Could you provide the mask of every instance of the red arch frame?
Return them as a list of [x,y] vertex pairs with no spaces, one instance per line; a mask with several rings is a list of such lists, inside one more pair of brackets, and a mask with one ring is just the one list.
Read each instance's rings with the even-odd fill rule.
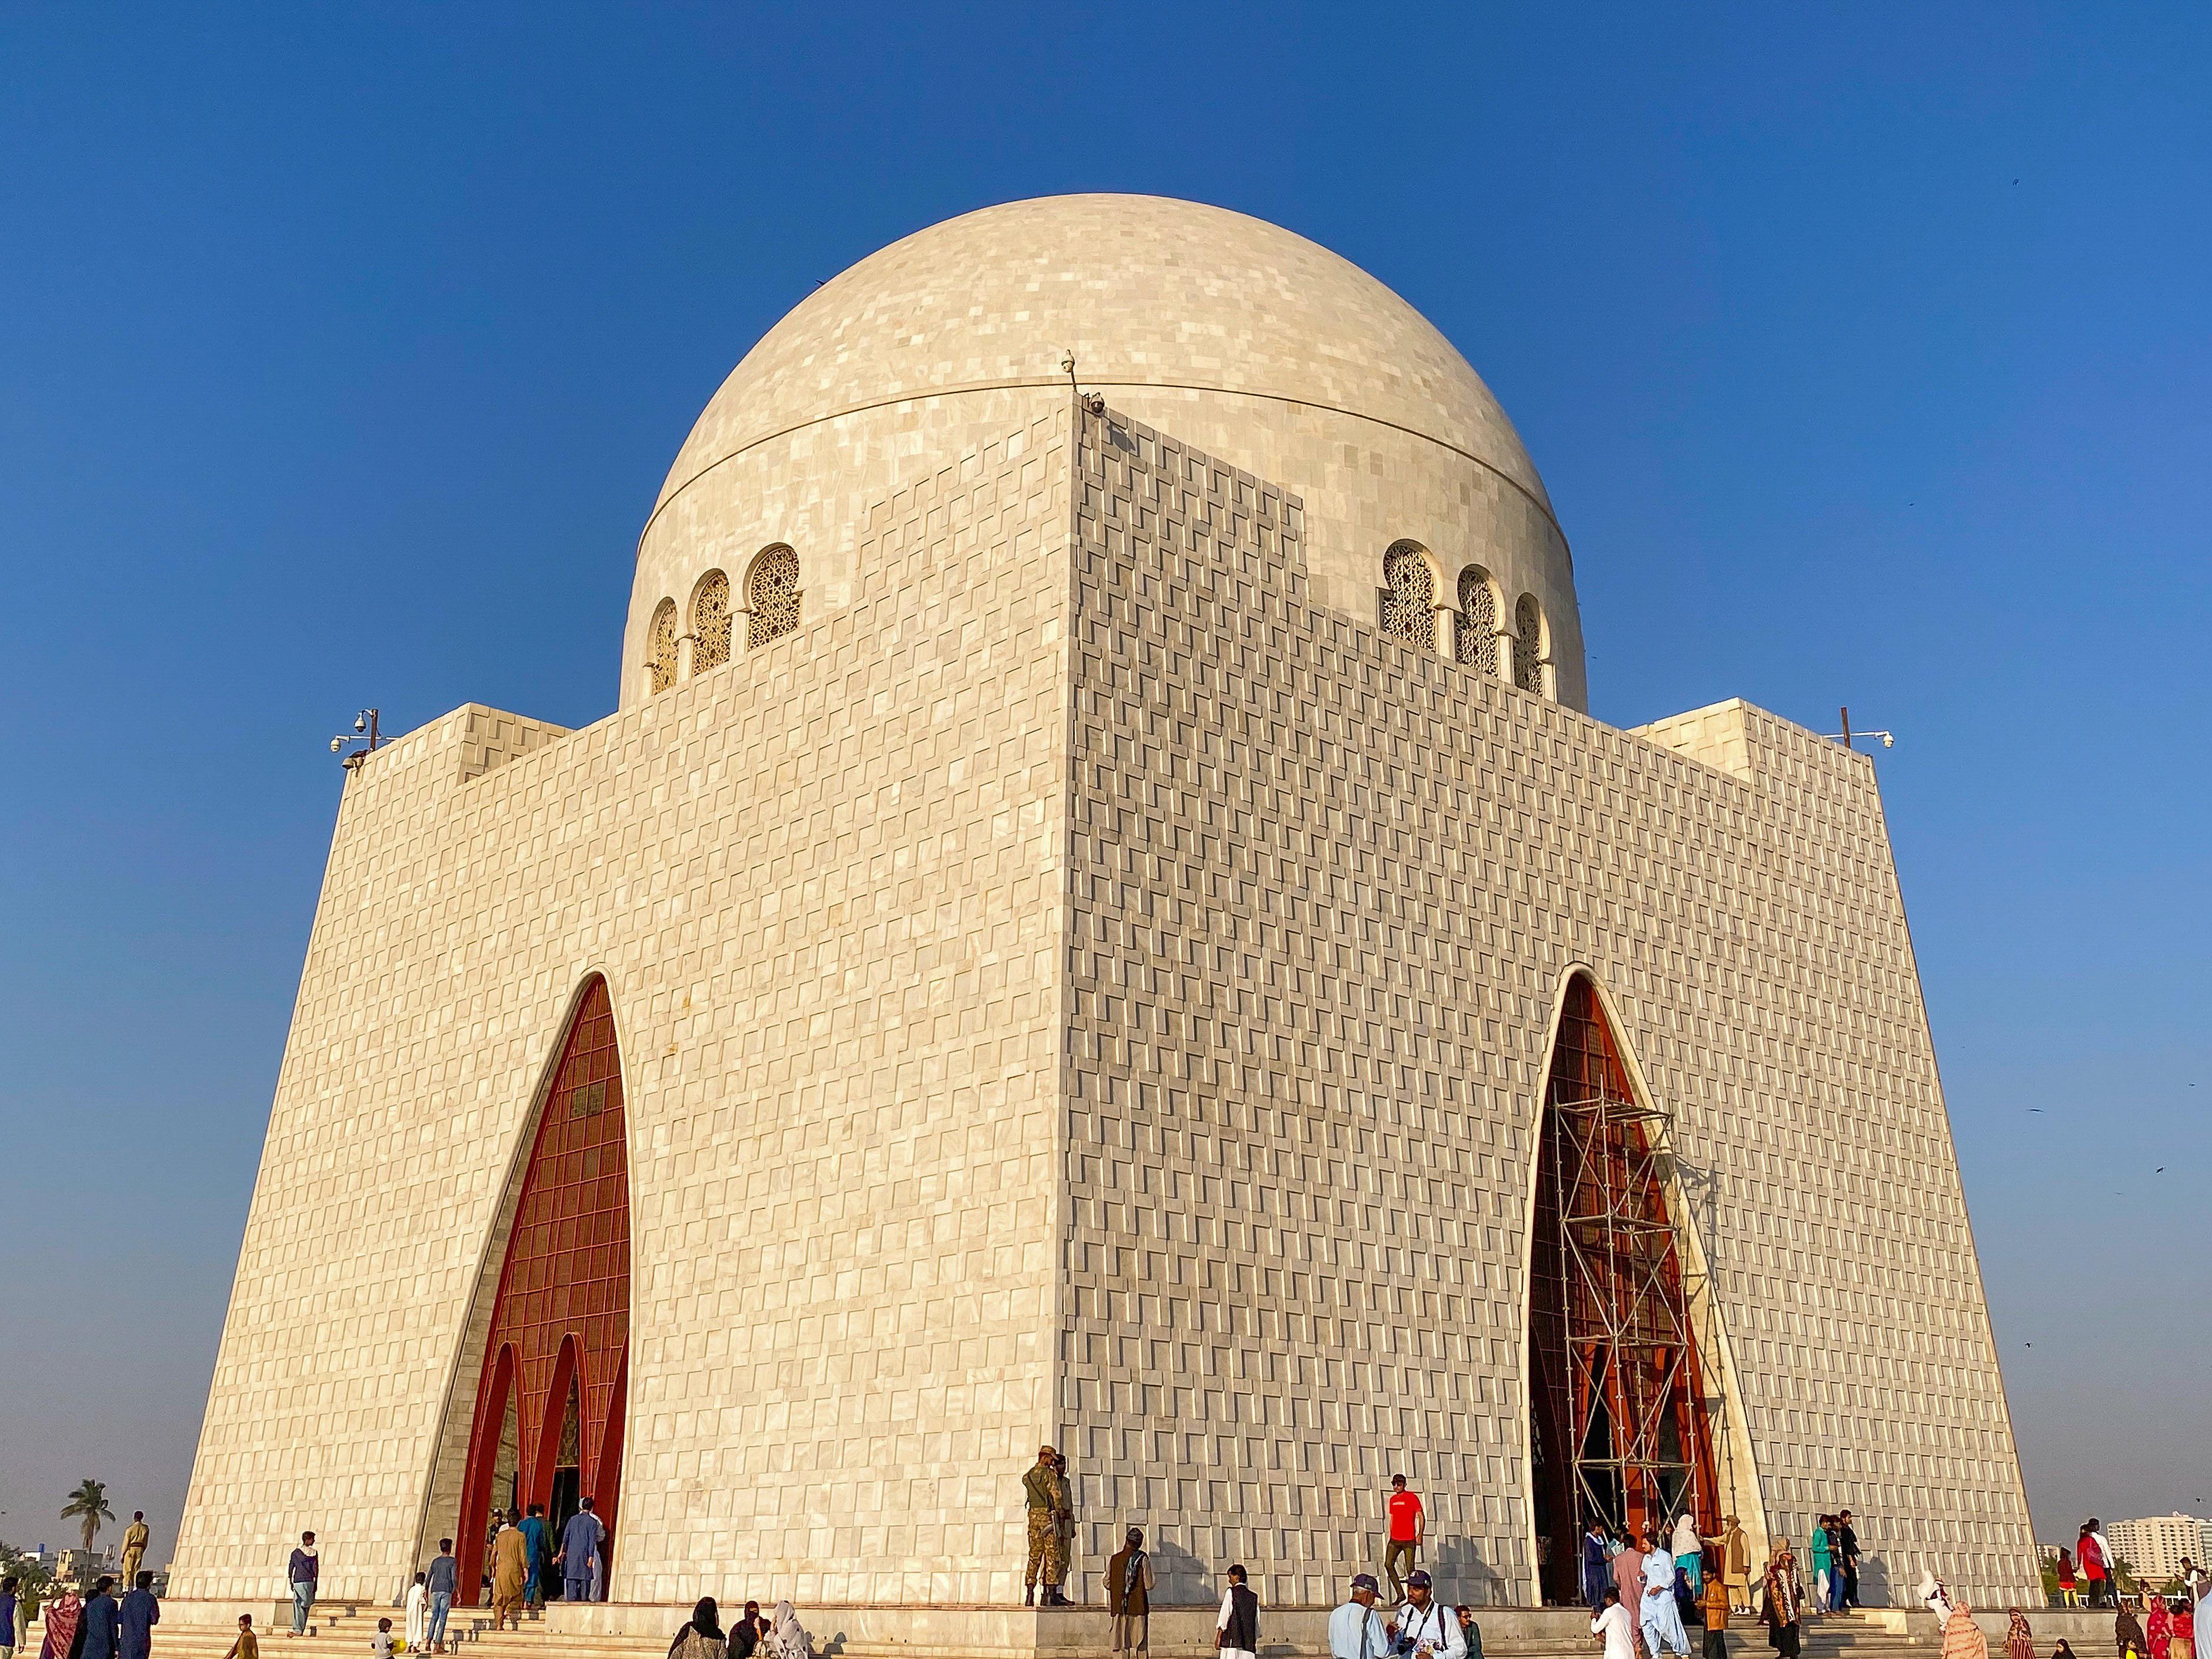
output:
[[510,1388],[516,1395],[518,1481],[526,1504],[550,1501],[562,1413],[572,1377],[580,1395],[579,1486],[612,1534],[626,1395],[630,1277],[626,1111],[611,1006],[603,979],[586,985],[571,1020],[522,1172],[485,1346],[489,1360],[480,1373],[456,1537],[462,1604],[475,1604],[482,1576],[501,1425]]

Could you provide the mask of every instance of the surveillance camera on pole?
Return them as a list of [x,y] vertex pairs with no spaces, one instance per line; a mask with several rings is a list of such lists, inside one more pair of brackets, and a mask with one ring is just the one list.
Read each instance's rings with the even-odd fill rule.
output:
[[362,739],[362,746],[344,754],[342,763],[349,770],[358,766],[362,760],[389,741],[380,732],[380,710],[373,708],[360,711],[354,724],[352,735],[342,734],[331,738],[330,745],[332,755],[342,754],[349,742]]

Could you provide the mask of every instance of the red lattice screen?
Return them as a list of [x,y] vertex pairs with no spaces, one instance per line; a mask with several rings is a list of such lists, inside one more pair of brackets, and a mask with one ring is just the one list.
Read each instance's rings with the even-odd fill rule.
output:
[[[629,1230],[624,1105],[615,1031],[605,982],[595,980],[586,992],[571,1026],[526,1164],[500,1279],[477,1397],[458,1539],[463,1599],[473,1602],[484,1560],[489,1511],[511,1502],[551,1504],[556,1470],[563,1466],[561,1428],[573,1378],[580,1401],[574,1458],[575,1494],[594,1497],[596,1513],[613,1533],[625,1392],[629,1301]],[[518,1430],[514,1489],[494,1492],[501,1437],[512,1390]]]

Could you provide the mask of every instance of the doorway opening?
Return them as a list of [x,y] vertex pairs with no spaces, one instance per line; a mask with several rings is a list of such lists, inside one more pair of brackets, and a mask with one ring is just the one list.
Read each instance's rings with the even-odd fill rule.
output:
[[1705,1537],[1718,1533],[1718,1496],[1701,1362],[1692,1326],[1682,1261],[1661,1165],[1667,1154],[1666,1114],[1638,1100],[1593,983],[1579,973],[1569,983],[1547,1080],[1538,1151],[1529,1288],[1530,1402],[1534,1511],[1542,1598],[1560,1604],[1582,1601],[1583,1538],[1592,1522],[1620,1537],[1665,1531],[1686,1512]]
[[[556,1550],[560,1529],[588,1496],[611,1537],[626,1391],[630,1274],[624,1099],[610,1000],[604,981],[593,979],[578,1002],[521,1173],[485,1350],[492,1358],[479,1378],[459,1499],[460,1600],[475,1603],[488,1558],[489,1512],[543,1504]],[[612,1559],[603,1546],[596,1574],[603,1597]]]

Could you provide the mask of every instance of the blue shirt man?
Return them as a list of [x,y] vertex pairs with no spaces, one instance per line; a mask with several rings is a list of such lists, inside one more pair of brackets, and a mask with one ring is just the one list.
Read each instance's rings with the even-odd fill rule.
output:
[[529,1505],[529,1513],[520,1524],[525,1543],[526,1561],[526,1599],[534,1604],[544,1600],[541,1574],[548,1548],[548,1532],[541,1505]]
[[159,1602],[150,1590],[153,1575],[150,1571],[140,1571],[133,1588],[122,1597],[118,1609],[120,1659],[149,1659],[151,1626],[160,1621]]
[[103,1576],[95,1584],[94,1595],[84,1604],[81,1632],[81,1659],[118,1659],[119,1632],[119,1608],[110,1591],[113,1580]]
[[565,1599],[573,1601],[590,1600],[592,1564],[605,1534],[605,1528],[592,1512],[593,1498],[585,1498],[579,1513],[570,1518],[563,1530],[561,1549],[556,1558],[562,1571]]
[[1352,1577],[1349,1599],[1333,1612],[1327,1627],[1331,1659],[1385,1659],[1392,1645],[1384,1619],[1376,1604],[1379,1595],[1379,1583],[1372,1574],[1362,1573]]

